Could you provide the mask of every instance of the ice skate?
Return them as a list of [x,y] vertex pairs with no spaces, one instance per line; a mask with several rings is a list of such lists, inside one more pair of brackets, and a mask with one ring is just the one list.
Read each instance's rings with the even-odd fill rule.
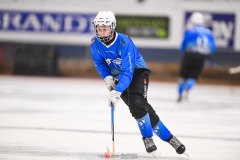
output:
[[185,152],[186,148],[185,147],[175,136],[171,135],[171,136],[168,141],[167,139],[167,142],[175,149],[178,154],[183,154]]
[[177,98],[177,102],[181,102],[182,100],[182,95],[179,95],[178,100]]
[[157,148],[154,143],[152,138],[150,137],[146,138],[143,138],[143,140],[146,150],[148,153],[152,153],[152,152],[157,150]]
[[188,100],[189,90],[186,90],[184,95],[184,99],[187,100]]

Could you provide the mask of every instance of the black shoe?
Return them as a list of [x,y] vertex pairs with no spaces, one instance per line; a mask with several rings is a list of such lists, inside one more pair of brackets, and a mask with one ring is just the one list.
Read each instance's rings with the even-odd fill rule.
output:
[[167,139],[167,142],[175,149],[178,154],[181,154],[185,152],[186,148],[185,147],[175,136],[171,135],[171,136],[168,141]]
[[154,143],[152,138],[150,137],[146,138],[143,138],[143,141],[147,152],[150,153],[157,150],[157,148]]

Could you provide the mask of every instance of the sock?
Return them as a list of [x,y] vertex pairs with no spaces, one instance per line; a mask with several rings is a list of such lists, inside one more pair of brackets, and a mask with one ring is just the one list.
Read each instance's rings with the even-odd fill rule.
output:
[[185,87],[185,82],[183,80],[179,80],[178,85],[178,94],[181,95],[182,95],[183,92]]
[[189,91],[194,85],[195,85],[196,81],[195,79],[190,78],[188,79],[187,79],[185,83],[186,83],[185,88],[185,89]]
[[153,128],[153,132],[160,138],[164,141],[166,141],[170,138],[171,134],[170,132],[161,121],[160,119],[159,121]]
[[137,122],[141,133],[143,138],[152,137],[153,135],[151,124],[149,115],[148,112],[145,116],[139,119],[137,119]]

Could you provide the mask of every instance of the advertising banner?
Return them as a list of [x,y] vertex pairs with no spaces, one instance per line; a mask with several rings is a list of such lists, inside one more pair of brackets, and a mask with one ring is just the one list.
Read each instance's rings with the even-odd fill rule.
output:
[[37,12],[15,11],[6,11],[0,10],[0,31],[24,32],[37,32],[58,33],[76,33],[87,34],[92,33],[92,28],[91,24],[95,15],[95,14],[72,13],[59,13],[41,12]]
[[120,32],[124,33],[131,37],[147,38],[166,39],[169,37],[169,19],[168,17],[160,16],[156,17],[150,16],[116,16],[117,22],[117,31]]

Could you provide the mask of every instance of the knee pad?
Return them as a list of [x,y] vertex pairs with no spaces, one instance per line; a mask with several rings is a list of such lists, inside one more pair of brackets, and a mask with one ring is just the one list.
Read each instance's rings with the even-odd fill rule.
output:
[[143,117],[148,113],[146,107],[147,103],[146,99],[145,99],[141,97],[134,96],[130,98],[129,101],[128,106],[130,111],[132,115],[135,119],[139,119]]

